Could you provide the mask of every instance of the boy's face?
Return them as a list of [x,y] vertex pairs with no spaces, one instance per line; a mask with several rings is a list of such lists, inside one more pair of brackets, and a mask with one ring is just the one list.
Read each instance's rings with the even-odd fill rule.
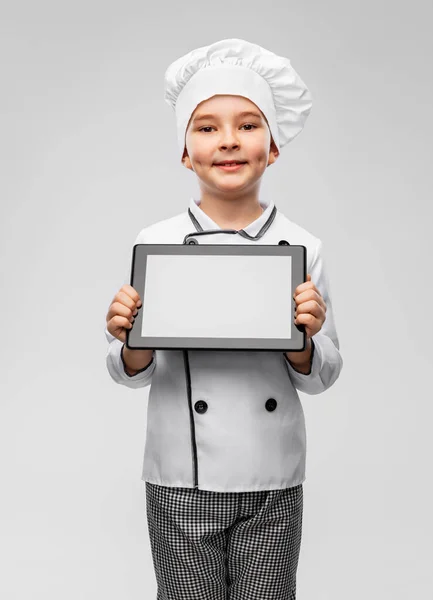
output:
[[[195,172],[199,179],[200,187],[210,193],[234,195],[256,188],[267,166],[275,162],[279,154],[271,135],[266,118],[254,103],[245,97],[228,95],[217,95],[199,104],[191,116],[186,133],[186,146],[182,160],[185,166]],[[227,171],[214,164],[226,160],[237,160],[247,162],[242,167],[234,171]],[[258,116],[240,114],[245,111],[251,111]],[[214,115],[200,120],[200,115]]]

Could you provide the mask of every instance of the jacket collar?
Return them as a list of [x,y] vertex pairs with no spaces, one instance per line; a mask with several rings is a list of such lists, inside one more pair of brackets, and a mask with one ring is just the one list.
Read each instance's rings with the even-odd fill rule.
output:
[[[241,230],[238,230],[238,234],[249,239],[259,239],[268,230],[276,216],[277,209],[272,200],[261,200],[260,204],[264,211],[258,218]],[[189,216],[197,231],[214,230],[222,229],[200,208],[200,200],[191,196],[188,211]]]

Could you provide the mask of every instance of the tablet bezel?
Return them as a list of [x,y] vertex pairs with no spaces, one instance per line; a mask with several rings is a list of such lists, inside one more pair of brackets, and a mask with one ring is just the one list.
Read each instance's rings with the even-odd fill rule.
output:
[[239,255],[292,256],[291,278],[292,292],[291,306],[288,310],[288,319],[292,318],[291,338],[197,338],[193,337],[181,338],[142,337],[140,333],[142,328],[143,306],[139,308],[132,328],[126,331],[126,345],[127,349],[202,350],[227,350],[280,351],[284,352],[293,351],[302,351],[306,349],[305,326],[294,324],[294,313],[296,304],[293,298],[293,293],[297,286],[306,281],[306,247],[302,245],[261,245],[242,244],[236,245],[215,244],[134,244],[130,280],[130,285],[138,291],[144,289],[147,259],[147,255],[218,255],[222,256]]

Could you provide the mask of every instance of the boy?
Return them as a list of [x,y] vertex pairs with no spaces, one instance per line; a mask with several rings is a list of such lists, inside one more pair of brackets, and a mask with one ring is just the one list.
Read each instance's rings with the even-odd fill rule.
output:
[[143,469],[150,540],[158,588],[158,600],[224,600],[292,600],[296,598],[296,575],[301,539],[306,447],[304,415],[297,390],[316,395],[331,387],[340,374],[342,364],[323,259],[321,241],[277,211],[272,201],[264,201],[258,193],[263,173],[278,157],[280,148],[300,133],[311,108],[311,97],[304,83],[290,65],[290,61],[246,41],[231,38],[197,49],[175,61],[166,71],[166,99],[176,111],[180,157],[185,167],[197,174],[201,199],[191,199],[188,211],[141,230],[135,243],[182,243],[188,234],[200,230],[199,243],[246,243],[277,244],[282,240],[307,246],[308,280],[295,290],[296,322],[306,325],[307,348],[301,352],[128,350],[124,345],[126,333],[142,303],[137,291],[126,283],[114,297],[107,315],[107,368],[115,382],[135,389],[150,385],[146,442]]

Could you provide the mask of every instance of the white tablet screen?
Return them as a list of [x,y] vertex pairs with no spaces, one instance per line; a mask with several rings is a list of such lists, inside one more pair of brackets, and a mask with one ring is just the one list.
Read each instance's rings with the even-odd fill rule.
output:
[[147,258],[144,290],[140,290],[143,303],[142,336],[156,337],[249,338],[291,338],[292,306],[292,256],[173,255],[163,255],[151,254]]

